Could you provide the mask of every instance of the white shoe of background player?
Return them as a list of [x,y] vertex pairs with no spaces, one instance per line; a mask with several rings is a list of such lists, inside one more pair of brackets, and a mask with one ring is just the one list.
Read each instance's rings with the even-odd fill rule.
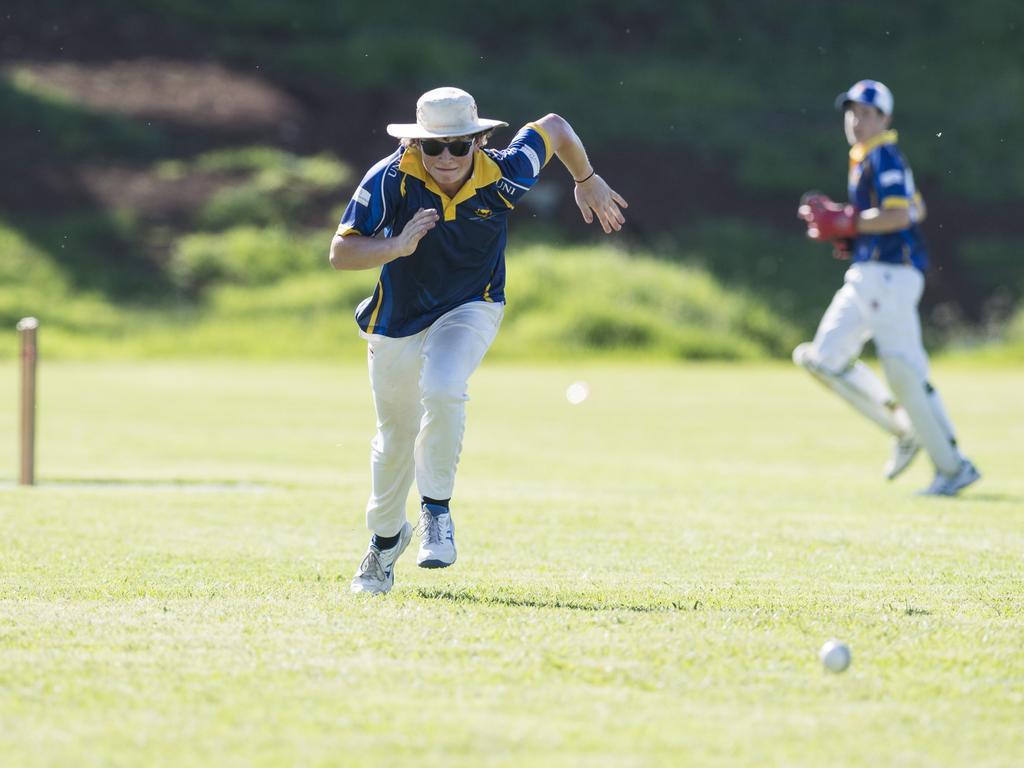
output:
[[444,568],[453,564],[457,556],[454,540],[454,528],[450,512],[447,508],[431,504],[423,504],[419,528],[421,535],[421,541],[416,565],[423,568]]
[[891,455],[884,468],[884,475],[887,480],[893,480],[898,476],[909,466],[920,450],[920,445],[914,436],[895,439]]
[[356,593],[383,594],[391,591],[394,581],[394,567],[397,560],[410,543],[413,533],[413,527],[406,521],[399,534],[399,540],[394,546],[382,550],[371,543],[351,583],[351,592]]
[[921,491],[920,495],[933,496],[954,496],[961,490],[975,482],[981,478],[981,474],[969,460],[963,459],[957,472],[952,475],[947,475],[937,472],[932,484],[926,489]]

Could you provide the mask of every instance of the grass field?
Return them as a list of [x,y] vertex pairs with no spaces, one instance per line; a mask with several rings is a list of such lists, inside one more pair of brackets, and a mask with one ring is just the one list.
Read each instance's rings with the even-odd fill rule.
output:
[[[455,501],[461,559],[451,570],[419,571],[410,551],[398,565],[396,591],[383,598],[354,599],[347,584],[367,542],[363,519],[373,418],[365,372],[360,366],[181,363],[43,364],[38,488],[15,488],[16,373],[12,362],[0,367],[0,588],[0,763],[5,766],[690,765],[1009,766],[1024,763],[1024,474],[1024,372],[939,365],[935,378],[985,479],[958,500],[914,498],[930,477],[924,458],[894,485],[879,479],[888,443],[798,371],[781,365],[573,366],[484,365],[472,383],[469,426]],[[851,644],[855,662],[842,676],[823,672],[815,651],[833,635]],[[563,394],[574,379],[590,382],[591,399],[570,407]]]

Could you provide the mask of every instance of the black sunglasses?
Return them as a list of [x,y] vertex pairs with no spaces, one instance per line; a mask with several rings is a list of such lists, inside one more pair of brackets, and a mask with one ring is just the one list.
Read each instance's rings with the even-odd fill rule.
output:
[[447,148],[451,155],[457,157],[462,157],[468,154],[473,143],[473,139],[465,140],[455,140],[448,142],[435,139],[424,139],[420,141],[420,146],[424,154],[433,157],[439,156]]

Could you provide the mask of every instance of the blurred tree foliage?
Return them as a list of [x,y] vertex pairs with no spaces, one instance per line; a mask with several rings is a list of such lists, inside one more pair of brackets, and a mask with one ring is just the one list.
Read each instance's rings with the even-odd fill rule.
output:
[[913,160],[917,175],[939,180],[958,194],[980,201],[1024,196],[1024,3],[1008,0],[837,3],[785,0],[697,0],[693,2],[578,0],[558,4],[543,0],[508,3],[454,0],[435,10],[407,0],[375,4],[312,0],[296,3],[243,0],[103,0],[110,3],[150,9],[203,30],[219,55],[257,63],[263,68],[336,81],[348,89],[397,89],[417,92],[450,81],[485,96],[488,111],[525,117],[556,108],[586,127],[588,140],[599,143],[630,139],[665,145],[682,141],[702,152],[729,159],[743,185],[798,194],[825,168],[843,167],[836,145],[842,129],[832,109],[832,96],[863,76],[884,80],[896,93],[896,121],[917,147]]
[[[1024,198],[1024,5],[1017,0],[922,0],[913,4],[714,0],[688,2],[583,0],[503,3],[458,0],[435,7],[405,1],[373,4],[317,0],[95,0],[90,12],[56,0],[37,0],[51,19],[67,14],[72,26],[92,13],[171,31],[154,58],[206,59],[269,82],[315,111],[337,92],[338,121],[303,145],[280,132],[221,132],[96,109],[53,88],[16,62],[0,71],[0,106],[6,139],[0,166],[12,180],[0,202],[26,197],[46,204],[0,218],[0,317],[15,318],[46,305],[71,334],[118,326],[121,311],[164,311],[192,313],[232,316],[234,345],[274,306],[279,325],[287,313],[340,314],[350,331],[349,303],[365,293],[353,281],[315,302],[330,233],[360,171],[344,165],[344,142],[328,133],[343,124],[367,135],[382,128],[376,104],[407,104],[425,89],[449,82],[475,92],[483,113],[518,123],[555,110],[579,127],[593,153],[660,204],[656,226],[642,232],[634,220],[624,242],[663,263],[575,251],[556,221],[517,217],[512,245],[525,251],[511,276],[508,348],[526,356],[538,348],[620,350],[636,346],[671,356],[731,358],[781,354],[813,328],[843,269],[802,235],[788,203],[812,185],[841,196],[846,163],[840,118],[831,106],[834,95],[862,76],[885,80],[896,94],[896,122],[920,183],[948,218],[961,217],[952,274],[942,301],[975,295],[975,329],[1021,338],[1024,228],[1017,211]],[[86,183],[107,165],[165,191],[180,182],[191,204],[169,211],[139,211],[128,193],[107,204]],[[105,49],[99,40],[85,57],[103,61],[151,55],[145,47]],[[594,301],[561,299],[579,276],[586,271]],[[954,331],[965,313],[940,306]],[[215,349],[222,331],[208,330],[204,348]],[[46,54],[56,62],[71,60],[58,45]],[[954,236],[931,222],[936,243]],[[664,171],[652,183],[640,168]],[[608,272],[591,276],[588,258]]]

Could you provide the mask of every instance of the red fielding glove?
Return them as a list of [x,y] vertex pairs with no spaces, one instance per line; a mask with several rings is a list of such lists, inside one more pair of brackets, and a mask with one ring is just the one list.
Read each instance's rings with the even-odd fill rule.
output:
[[854,238],[857,233],[857,209],[849,204],[837,204],[824,194],[813,192],[803,195],[797,216],[807,222],[807,235],[813,240],[834,242]]

